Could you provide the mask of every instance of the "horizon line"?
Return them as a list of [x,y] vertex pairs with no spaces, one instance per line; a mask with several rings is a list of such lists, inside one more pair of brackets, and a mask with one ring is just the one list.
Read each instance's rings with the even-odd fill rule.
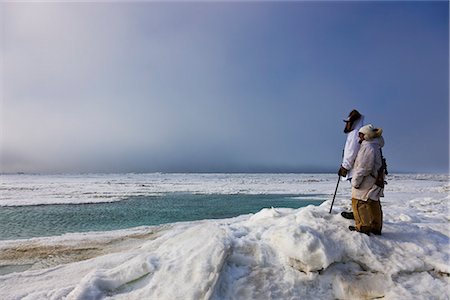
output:
[[[338,172],[324,171],[250,171],[228,171],[230,172],[222,171],[156,171],[145,172],[137,171],[109,172],[96,171],[94,172],[75,172],[69,171],[71,172],[0,172],[0,176],[3,175],[79,175],[100,174],[104,175],[123,174],[334,174]],[[450,172],[432,171],[423,172],[419,171],[391,171],[388,176],[394,174],[428,174],[449,175],[450,177]]]

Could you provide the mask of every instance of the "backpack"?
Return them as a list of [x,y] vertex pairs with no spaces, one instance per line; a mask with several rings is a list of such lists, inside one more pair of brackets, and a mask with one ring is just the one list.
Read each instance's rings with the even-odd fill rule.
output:
[[383,155],[381,148],[380,149],[381,159],[382,163],[381,167],[378,170],[378,172],[375,184],[381,188],[384,188],[385,184],[387,184],[387,181],[385,181],[385,175],[388,175],[387,164],[386,160]]

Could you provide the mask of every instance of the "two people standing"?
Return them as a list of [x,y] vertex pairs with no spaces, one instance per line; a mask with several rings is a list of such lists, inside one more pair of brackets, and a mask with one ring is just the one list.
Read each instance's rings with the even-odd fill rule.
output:
[[349,219],[355,219],[355,226],[349,226],[350,230],[368,234],[372,233],[377,235],[381,234],[382,224],[382,213],[380,201],[380,197],[383,197],[384,183],[384,176],[386,172],[386,165],[383,159],[381,149],[384,145],[384,140],[382,136],[382,129],[376,128],[371,124],[363,126],[364,118],[357,110],[352,110],[345,121],[346,125],[344,131],[347,135],[342,162],[338,174],[351,182],[352,188],[352,205],[353,213],[343,211],[342,216]]

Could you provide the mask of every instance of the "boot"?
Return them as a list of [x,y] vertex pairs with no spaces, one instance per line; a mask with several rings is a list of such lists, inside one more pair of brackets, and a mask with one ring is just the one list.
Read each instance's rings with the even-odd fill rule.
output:
[[353,212],[343,212],[342,211],[341,216],[347,219],[354,219],[354,215]]
[[363,233],[369,236],[370,236],[370,233],[369,232],[359,231],[357,230],[355,226],[350,226],[347,228],[351,231],[355,231],[361,233]]

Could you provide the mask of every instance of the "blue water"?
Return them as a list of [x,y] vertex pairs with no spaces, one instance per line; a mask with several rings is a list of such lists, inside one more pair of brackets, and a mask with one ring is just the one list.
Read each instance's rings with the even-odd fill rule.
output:
[[[156,225],[168,223],[206,219],[219,219],[233,217],[243,214],[259,212],[262,208],[273,207],[300,208],[311,204],[318,205],[323,202],[318,200],[322,195],[228,195],[218,194],[208,195],[171,193],[167,195],[134,197],[118,202],[93,204],[24,206],[20,207],[0,207],[0,240],[59,235],[70,232],[104,231],[128,228],[144,225]],[[307,200],[309,196],[315,200]],[[299,196],[303,199],[295,199]]]

